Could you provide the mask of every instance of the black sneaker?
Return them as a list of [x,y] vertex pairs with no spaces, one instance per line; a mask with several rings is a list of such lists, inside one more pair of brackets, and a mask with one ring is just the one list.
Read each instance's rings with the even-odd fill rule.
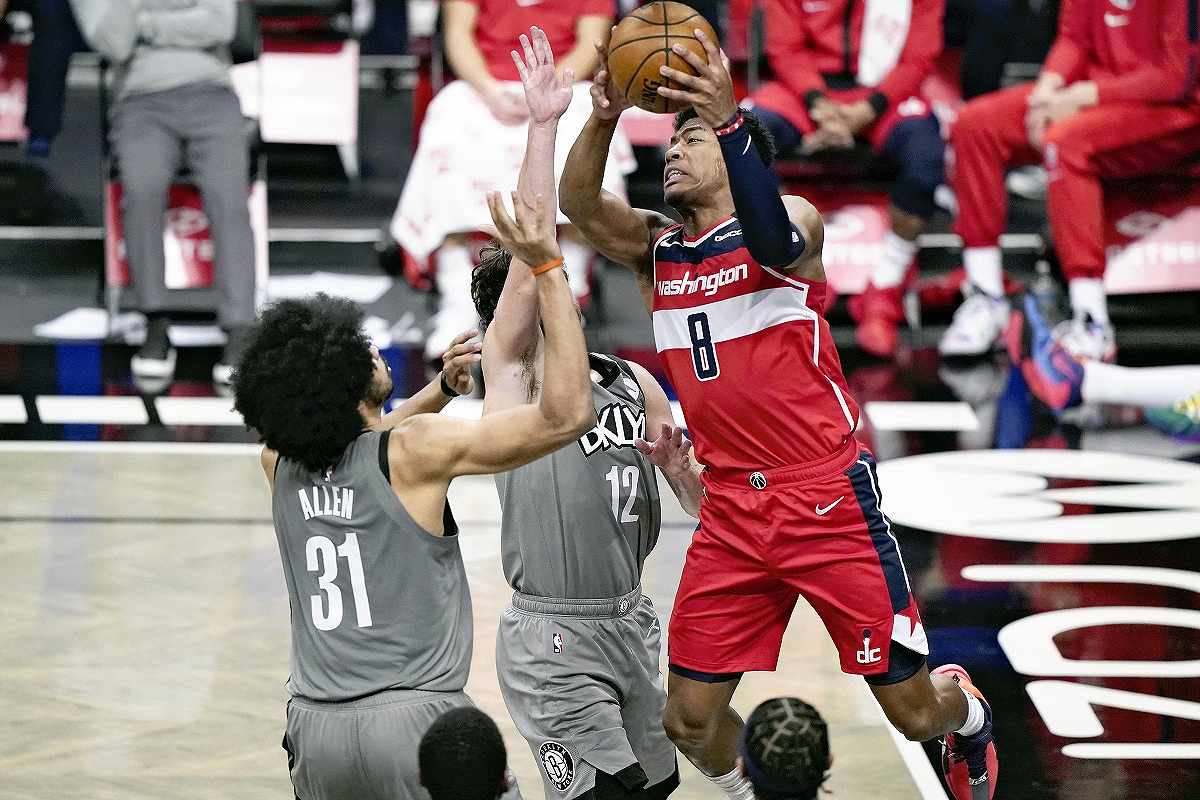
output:
[[145,379],[168,379],[173,376],[176,364],[176,351],[171,345],[169,337],[169,319],[162,316],[153,316],[148,321],[145,342],[131,360],[131,371],[136,378]]
[[250,326],[240,326],[227,330],[227,341],[220,359],[213,367],[212,376],[215,383],[222,386],[231,385],[233,373],[241,359],[249,342]]

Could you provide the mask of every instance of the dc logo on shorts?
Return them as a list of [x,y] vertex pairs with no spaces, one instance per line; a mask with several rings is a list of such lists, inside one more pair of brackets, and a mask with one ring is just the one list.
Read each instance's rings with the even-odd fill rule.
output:
[[564,792],[572,785],[575,776],[573,758],[567,749],[562,745],[553,741],[547,741],[540,746],[539,754],[542,765],[548,777],[557,791]]
[[766,477],[762,472],[756,471],[751,474],[749,480],[751,486],[757,490],[762,490],[766,488],[768,484]]
[[557,654],[562,652],[564,643],[561,633],[555,632],[552,636],[552,640],[553,652]]

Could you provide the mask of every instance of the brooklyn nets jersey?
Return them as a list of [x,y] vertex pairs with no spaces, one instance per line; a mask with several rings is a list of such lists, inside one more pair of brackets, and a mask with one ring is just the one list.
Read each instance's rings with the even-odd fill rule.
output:
[[628,364],[619,358],[590,354],[591,367],[602,377],[592,388],[598,425],[577,441],[527,465],[496,476],[502,511],[502,553],[505,576],[513,588],[527,595],[569,599],[611,598],[623,595],[640,586],[643,563],[658,539],[660,518],[658,486],[653,464],[634,447],[635,439],[646,436],[646,415],[643,394]]
[[430,535],[413,520],[398,499],[387,478],[386,433],[365,432],[349,445],[338,464],[327,473],[310,473],[297,463],[280,458],[274,479],[273,516],[290,599],[292,644],[289,691],[294,695],[321,701],[342,701],[393,688],[459,692],[466,683],[472,651],[472,608],[456,527],[447,505],[445,537]]

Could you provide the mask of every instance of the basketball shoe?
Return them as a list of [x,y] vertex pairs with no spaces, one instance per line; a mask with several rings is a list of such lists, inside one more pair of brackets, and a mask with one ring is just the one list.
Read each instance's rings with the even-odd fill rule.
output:
[[1010,307],[1006,298],[994,298],[979,290],[964,284],[965,299],[955,312],[952,322],[939,342],[939,352],[946,357],[977,357],[991,352],[1002,344],[1002,337],[1010,316]]
[[895,356],[898,342],[898,326],[904,319],[903,301],[904,285],[879,289],[872,283],[868,283],[862,294],[852,297],[849,302],[850,313],[857,323],[856,340],[863,350],[875,357],[889,359]]
[[1200,391],[1199,391],[1169,407],[1149,409],[1145,412],[1145,420],[1155,428],[1168,435],[1184,441],[1200,441]]
[[1009,353],[1014,365],[1019,365],[1031,392],[1054,411],[1059,412],[1082,404],[1082,388],[1084,369],[1082,362],[1067,349],[1046,322],[1035,298],[1026,294],[1023,305],[1023,325],[1014,318],[1007,335]]
[[942,745],[942,769],[947,784],[955,800],[990,800],[994,794],[998,773],[998,761],[993,738],[992,711],[984,696],[971,682],[969,676],[962,667],[954,664],[947,664],[932,670],[931,675],[944,675],[952,679],[963,689],[978,699],[984,710],[984,721],[981,729],[972,736],[964,736],[951,733],[944,737]]

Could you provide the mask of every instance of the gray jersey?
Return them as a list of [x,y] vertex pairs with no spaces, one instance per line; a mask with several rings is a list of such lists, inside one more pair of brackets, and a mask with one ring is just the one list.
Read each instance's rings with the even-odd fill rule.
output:
[[337,466],[325,473],[310,473],[297,463],[280,458],[275,477],[273,516],[290,598],[292,639],[290,693],[315,700],[341,701],[392,688],[455,692],[463,689],[468,676],[473,637],[471,601],[453,519],[446,507],[447,536],[436,537],[419,526],[404,509],[386,477],[386,435],[367,431],[348,446]]
[[502,510],[502,553],[505,576],[513,588],[527,595],[558,598],[606,598],[622,596],[640,586],[642,567],[658,538],[660,517],[658,486],[653,464],[634,447],[634,440],[647,434],[644,395],[628,365],[618,358],[591,354],[591,366],[603,379],[592,387],[598,425],[577,441],[525,466],[496,476]]

